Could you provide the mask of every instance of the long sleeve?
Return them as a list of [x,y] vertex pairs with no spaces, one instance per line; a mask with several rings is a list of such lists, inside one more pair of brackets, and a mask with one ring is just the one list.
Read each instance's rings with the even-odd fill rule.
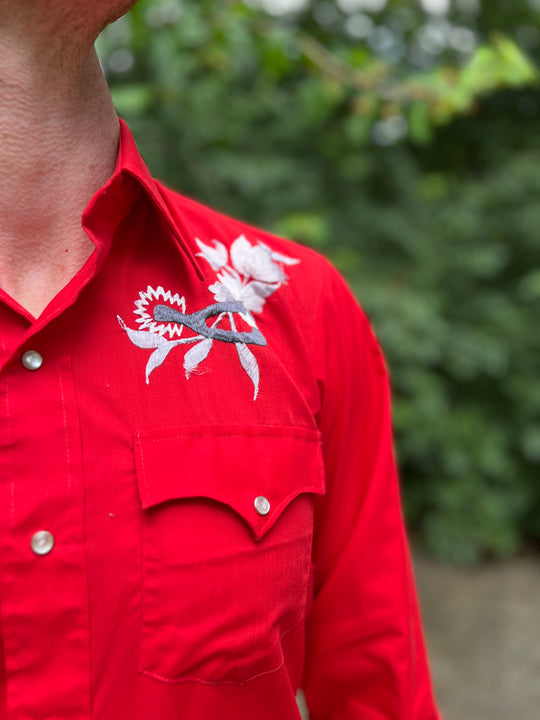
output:
[[306,662],[303,685],[312,720],[436,720],[438,716],[433,700],[401,508],[399,490],[393,451],[388,380],[383,358],[367,321],[341,277],[332,269],[320,304],[319,327],[313,349],[323,401],[319,421],[323,441],[327,494],[316,501],[313,558],[313,604],[308,617]]

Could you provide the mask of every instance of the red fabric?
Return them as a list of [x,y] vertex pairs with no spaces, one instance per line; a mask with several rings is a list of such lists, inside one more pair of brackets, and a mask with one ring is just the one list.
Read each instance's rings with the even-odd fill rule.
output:
[[[165,189],[151,179],[124,124],[114,177],[91,201],[82,222],[97,251],[36,320],[2,292],[0,302],[0,718],[63,720],[298,720],[295,692],[302,685],[314,720],[436,720],[403,526],[392,448],[386,371],[368,324],[339,275],[317,253],[227,218]],[[196,321],[196,313],[228,299],[224,286],[234,282],[245,305],[209,317],[194,330],[180,322],[145,329],[143,313],[160,304]],[[49,555],[35,555],[30,544],[35,531],[52,532],[56,543]],[[21,365],[22,353],[31,349],[43,355],[43,367],[31,373]],[[195,240],[221,257],[210,262]],[[230,342],[233,332],[243,332],[244,342]],[[224,331],[216,340],[208,327]]]

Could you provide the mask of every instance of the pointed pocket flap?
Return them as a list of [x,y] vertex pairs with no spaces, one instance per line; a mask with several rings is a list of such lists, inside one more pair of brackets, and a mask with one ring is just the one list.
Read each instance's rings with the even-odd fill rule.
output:
[[257,539],[262,538],[274,524],[288,504],[301,493],[323,494],[325,490],[324,471],[319,431],[301,427],[265,426],[205,425],[158,429],[136,433],[134,437],[134,450],[138,485],[142,508],[146,509],[167,501],[192,498],[207,498],[229,506],[249,525]]

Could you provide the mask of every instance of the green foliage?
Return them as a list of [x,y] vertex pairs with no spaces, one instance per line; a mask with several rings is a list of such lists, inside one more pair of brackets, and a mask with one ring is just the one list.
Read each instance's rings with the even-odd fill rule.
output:
[[[428,16],[416,6],[394,0],[379,13],[345,13],[330,2],[310,4],[304,12],[272,18],[239,2],[222,0],[143,0],[128,18],[108,29],[100,41],[100,53],[120,112],[128,121],[153,172],[190,196],[324,251],[345,274],[374,323],[389,362],[394,389],[394,415],[408,522],[419,539],[437,556],[464,563],[516,553],[528,538],[540,539],[540,485],[535,481],[540,465],[540,338],[536,320],[540,307],[540,140],[537,123],[540,101],[534,55],[540,44],[540,22],[524,0],[514,3],[510,14],[497,3],[475,10],[457,10],[447,17]],[[361,28],[371,28],[360,41]],[[474,7],[470,0],[455,5]]]

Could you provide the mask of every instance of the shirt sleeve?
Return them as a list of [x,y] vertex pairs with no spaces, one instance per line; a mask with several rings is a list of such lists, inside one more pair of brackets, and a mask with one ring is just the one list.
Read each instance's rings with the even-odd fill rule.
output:
[[303,687],[312,720],[435,720],[439,717],[434,704],[405,532],[393,451],[388,380],[384,361],[368,322],[339,274],[331,267],[321,302],[313,352],[322,398],[319,424],[322,435],[327,487],[326,495],[316,499],[313,556],[313,602],[307,620],[307,648]]

